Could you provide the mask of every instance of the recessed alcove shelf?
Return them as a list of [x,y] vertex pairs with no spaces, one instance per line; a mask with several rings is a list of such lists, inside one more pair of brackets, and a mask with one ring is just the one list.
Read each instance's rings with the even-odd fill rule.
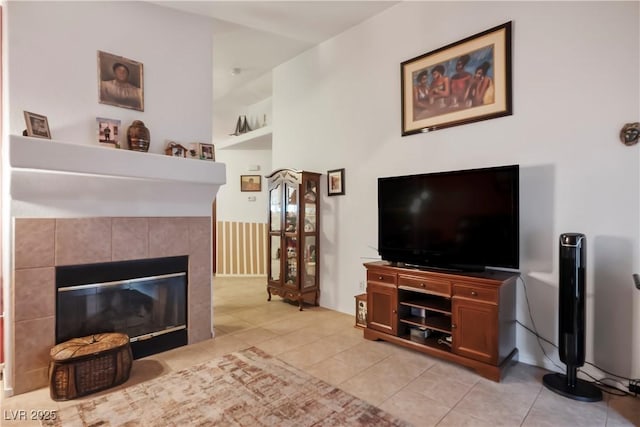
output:
[[226,183],[226,164],[194,159],[180,158],[151,153],[146,153],[13,135],[10,139],[8,156],[10,169],[10,191],[12,216],[99,216],[103,215],[124,216],[191,216],[210,215],[212,202],[220,186]]
[[239,135],[230,137],[221,143],[216,144],[216,149],[224,150],[225,149],[271,149],[272,143],[272,125],[268,125]]

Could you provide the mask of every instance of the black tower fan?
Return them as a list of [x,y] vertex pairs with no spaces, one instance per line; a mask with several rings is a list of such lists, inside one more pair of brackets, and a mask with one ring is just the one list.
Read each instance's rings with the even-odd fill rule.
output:
[[548,374],[543,377],[543,384],[549,389],[568,398],[581,401],[593,402],[602,400],[602,391],[590,383],[577,378],[577,368],[583,366],[585,359],[585,309],[586,235],[578,233],[565,233],[560,235],[559,250],[559,350],[560,359],[566,366],[566,375],[556,373]]

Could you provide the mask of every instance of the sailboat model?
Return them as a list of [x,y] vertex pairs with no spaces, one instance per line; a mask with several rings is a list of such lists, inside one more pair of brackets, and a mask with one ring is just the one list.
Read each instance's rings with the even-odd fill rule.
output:
[[237,121],[236,126],[234,133],[230,134],[230,136],[237,136],[244,133],[248,132],[252,130],[248,123],[246,116],[239,116]]

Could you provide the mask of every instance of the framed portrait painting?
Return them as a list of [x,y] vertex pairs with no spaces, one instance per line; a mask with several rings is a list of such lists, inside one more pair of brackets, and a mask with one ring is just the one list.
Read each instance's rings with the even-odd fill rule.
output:
[[139,62],[105,52],[98,51],[99,99],[99,103],[142,111],[144,111],[144,81],[143,64]]
[[512,114],[511,45],[511,21],[501,25],[403,62],[401,68],[402,130],[402,136],[425,132],[495,118]]
[[327,176],[328,196],[345,195],[345,170],[343,167],[342,169],[330,170],[327,172]]
[[241,175],[241,182],[240,180],[241,188],[241,192],[257,192],[261,191],[261,175]]
[[26,130],[26,136],[36,137],[48,139],[51,139],[51,135],[50,131],[47,117],[42,115],[24,111],[24,115],[27,129]]

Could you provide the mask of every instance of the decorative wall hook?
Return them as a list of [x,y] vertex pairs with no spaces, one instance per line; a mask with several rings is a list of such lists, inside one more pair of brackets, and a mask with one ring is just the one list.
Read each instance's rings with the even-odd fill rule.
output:
[[625,124],[620,132],[620,138],[621,142],[628,146],[631,146],[636,144],[640,138],[640,125],[639,121],[634,123],[629,123]]

